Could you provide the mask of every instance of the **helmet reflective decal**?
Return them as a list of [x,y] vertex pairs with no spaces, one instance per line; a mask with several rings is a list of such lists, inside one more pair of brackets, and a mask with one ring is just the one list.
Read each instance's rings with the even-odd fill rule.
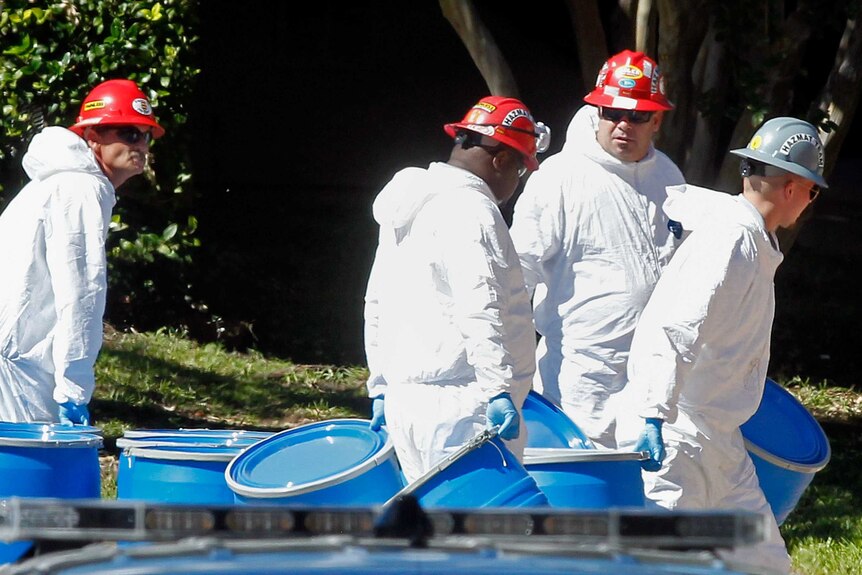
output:
[[494,125],[465,123],[463,127],[470,130],[484,135],[491,136],[495,134],[496,129]]
[[149,104],[148,100],[141,98],[137,98],[132,101],[132,108],[139,113],[145,115],[152,115],[152,110]]
[[518,118],[525,117],[530,120],[531,123],[535,123],[532,117],[528,111],[522,108],[515,108],[507,113],[501,123],[504,126],[509,126],[513,125]]
[[607,61],[602,67],[599,72],[597,76],[596,83],[596,87],[600,87],[604,85],[605,80],[609,67]]
[[628,78],[634,80],[644,77],[644,73],[638,68],[632,65],[625,65],[617,68],[614,73],[614,76],[618,78]]
[[748,147],[751,149],[755,150],[759,149],[762,143],[762,137],[759,135],[755,135],[751,140]]
[[88,111],[96,109],[100,109],[105,107],[105,101],[100,99],[101,100],[96,100],[85,103],[83,110]]
[[823,160],[822,145],[819,139],[814,137],[810,134],[802,133],[797,133],[786,139],[780,148],[780,152],[785,155],[789,155],[793,146],[801,142],[805,142],[814,146],[818,151],[818,166],[823,167]]
[[[643,60],[642,63],[644,76],[649,77],[653,76],[653,67],[651,62],[647,60]],[[656,65],[655,71],[658,72],[658,68]]]

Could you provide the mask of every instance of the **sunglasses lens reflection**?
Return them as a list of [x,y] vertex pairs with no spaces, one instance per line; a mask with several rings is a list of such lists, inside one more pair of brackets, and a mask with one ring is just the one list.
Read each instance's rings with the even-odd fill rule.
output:
[[625,118],[629,123],[638,124],[642,124],[647,122],[653,117],[653,112],[651,111],[628,110],[608,108],[600,108],[600,114],[603,119],[616,123],[620,122]]
[[141,131],[133,127],[116,128],[116,134],[120,139],[129,144],[136,144],[142,140],[148,143],[151,141],[151,132],[147,131]]

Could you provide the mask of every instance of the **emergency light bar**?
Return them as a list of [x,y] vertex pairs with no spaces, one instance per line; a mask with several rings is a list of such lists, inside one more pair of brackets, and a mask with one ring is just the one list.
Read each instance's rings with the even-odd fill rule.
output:
[[[0,500],[0,540],[74,540],[161,541],[200,536],[241,539],[304,538],[317,536],[348,535],[353,537],[408,538],[414,543],[453,536],[492,537],[496,540],[523,540],[602,544],[614,547],[639,547],[677,549],[703,549],[728,548],[755,544],[764,540],[766,524],[763,515],[743,511],[663,512],[634,509],[612,509],[597,511],[583,511],[546,508],[512,509],[435,509],[404,513],[378,508],[329,508],[249,505],[213,506],[149,503],[140,501],[14,498]],[[427,531],[417,531],[417,523],[427,524]]]

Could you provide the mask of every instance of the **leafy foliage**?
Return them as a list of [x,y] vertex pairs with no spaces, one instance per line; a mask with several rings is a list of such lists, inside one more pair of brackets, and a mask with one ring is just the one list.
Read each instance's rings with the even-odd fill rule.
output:
[[178,309],[164,306],[170,301],[189,308],[191,287],[185,276],[199,242],[193,236],[198,224],[194,216],[187,138],[183,129],[188,117],[187,106],[199,71],[195,59],[197,0],[130,1],[126,0],[66,0],[40,4],[23,0],[11,0],[0,3],[0,45],[3,49],[0,72],[0,207],[26,183],[19,162],[32,136],[47,125],[72,125],[84,96],[99,82],[113,78],[134,79],[151,100],[159,122],[168,133],[151,148],[151,165],[144,177],[134,178],[121,188],[109,239],[111,267],[108,314],[118,313],[118,324],[127,325],[133,317],[150,317],[154,309],[162,321]]

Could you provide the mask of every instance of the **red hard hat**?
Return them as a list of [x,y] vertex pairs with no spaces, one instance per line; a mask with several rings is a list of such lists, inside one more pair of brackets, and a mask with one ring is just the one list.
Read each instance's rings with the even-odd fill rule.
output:
[[597,77],[595,89],[583,98],[588,103],[596,106],[623,109],[650,111],[670,110],[674,107],[665,95],[664,79],[656,62],[643,53],[625,50],[612,57],[604,64]]
[[153,115],[153,111],[148,99],[134,81],[123,79],[106,80],[93,88],[83,101],[75,124],[68,129],[82,136],[85,128],[89,126],[102,125],[143,125],[152,127],[153,138],[159,138],[166,132],[156,121]]
[[536,122],[528,109],[520,100],[508,97],[489,96],[482,99],[467,112],[461,122],[445,124],[444,129],[449,136],[454,138],[459,130],[468,130],[491,138],[513,148],[524,156],[526,167],[531,170],[537,170],[539,165],[536,154],[546,150],[550,134],[548,129],[540,122]]

